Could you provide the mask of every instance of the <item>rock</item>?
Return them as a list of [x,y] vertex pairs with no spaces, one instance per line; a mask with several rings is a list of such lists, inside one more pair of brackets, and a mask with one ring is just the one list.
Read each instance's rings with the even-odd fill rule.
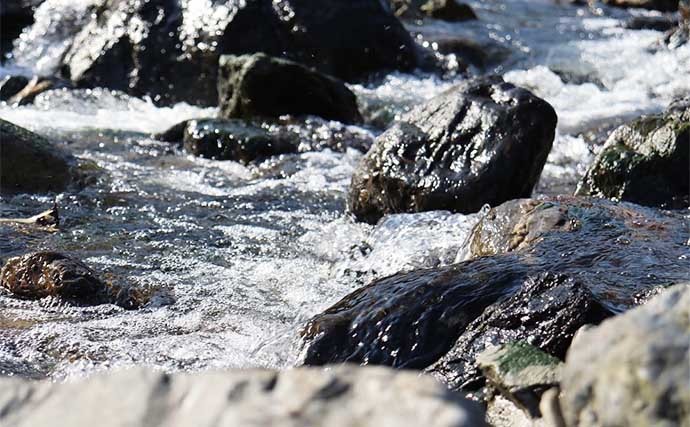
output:
[[453,22],[457,22],[476,19],[478,18],[471,7],[465,3],[460,2],[456,0],[389,0],[392,9],[396,16],[409,20],[417,20],[426,17]]
[[226,55],[220,58],[218,88],[219,100],[222,118],[239,118],[250,119],[256,117],[277,117],[288,114],[297,116],[306,115],[314,115],[347,123],[361,122],[362,118],[357,107],[356,97],[343,82],[315,71],[295,62],[260,54],[236,56]]
[[7,101],[9,100],[27,86],[29,82],[28,78],[24,76],[16,75],[18,76],[8,76],[0,81],[0,101]]
[[248,163],[276,155],[329,149],[336,152],[344,152],[349,148],[364,152],[371,146],[373,136],[362,128],[349,127],[337,122],[330,122],[314,117],[304,119],[284,119],[268,122],[250,122],[233,119],[201,119],[184,121],[159,134],[153,135],[154,139],[183,144],[187,151],[199,156],[221,160],[234,160]]
[[[339,366],[327,370],[315,369],[299,369],[280,371],[258,370],[237,370],[193,374],[179,373],[170,375],[142,368],[98,375],[85,380],[67,383],[37,382],[0,378],[0,424],[14,427],[48,425],[59,419],[62,424],[73,426],[97,425],[107,427],[165,425],[226,426],[314,426],[318,425],[359,427],[389,425],[401,426],[460,427],[480,427],[485,425],[482,412],[476,404],[448,391],[431,379],[412,372],[402,372],[379,368],[360,368],[352,366]],[[79,405],[80,411],[64,410]]]
[[[411,70],[420,64],[418,48],[403,26],[379,0],[325,0],[316,7],[308,0],[285,0],[278,3],[268,0],[210,2],[201,8],[198,3],[173,0],[156,0],[145,2],[136,0],[104,1],[100,6],[94,7],[89,19],[76,32],[65,29],[65,44],[70,46],[61,62],[61,72],[79,86],[98,86],[125,91],[134,96],[151,96],[158,104],[171,104],[182,101],[202,105],[217,105],[218,58],[225,54],[239,55],[260,52],[270,55],[285,57],[347,81],[363,79],[372,73],[390,70]],[[69,7],[56,4],[55,20]],[[37,40],[25,40],[26,50],[42,42]]]
[[678,10],[679,0],[602,0],[604,4],[617,7],[626,8],[639,8],[651,10],[656,10],[664,12],[674,12]]
[[498,64],[506,59],[511,55],[511,51],[497,42],[490,39],[486,40],[481,40],[455,35],[442,34],[440,35],[432,33],[424,39],[429,42],[436,45],[439,53],[446,55],[453,54],[464,62],[468,63],[480,68],[486,68]]
[[2,193],[16,193],[27,192],[31,193],[44,192],[61,192],[73,181],[76,161],[72,156],[60,149],[43,137],[11,123],[0,119],[0,189]]
[[678,20],[667,16],[648,16],[643,15],[639,16],[634,16],[625,23],[625,28],[633,30],[651,30],[664,32],[672,29],[678,25]]
[[253,161],[277,155],[297,152],[297,142],[292,139],[270,134],[262,128],[237,120],[209,120],[192,120],[188,122],[184,131],[183,140],[185,150],[197,156],[217,160],[232,160],[247,164]]
[[674,287],[640,307],[606,321],[599,326],[584,332],[577,337],[568,353],[561,384],[562,390],[560,403],[567,426],[686,426],[690,424],[690,388],[688,384],[690,372],[690,287],[686,284]]
[[[606,200],[570,197],[511,201],[489,211],[472,232],[467,250],[473,258],[450,266],[396,274],[373,282],[353,292],[308,322],[302,332],[304,343],[302,359],[307,365],[347,362],[388,365],[393,367],[424,369],[445,355],[462,337],[476,318],[520,321],[519,325],[489,324],[505,335],[521,339],[520,325],[545,334],[534,339],[534,344],[559,355],[567,346],[570,335],[577,326],[598,312],[597,305],[611,312],[621,312],[635,305],[641,291],[688,280],[687,242],[690,238],[689,225],[683,215],[624,203],[614,203]],[[517,300],[506,302],[521,289],[534,300],[513,305]],[[488,313],[498,307],[517,312],[493,317]],[[524,313],[534,314],[535,322],[517,317]],[[566,307],[569,301],[584,305],[576,310]],[[552,319],[555,331],[548,331],[549,315],[558,314]],[[576,295],[559,296],[559,292],[572,292]],[[486,338],[477,339],[476,343],[490,341]],[[468,334],[467,343],[475,341]],[[559,297],[552,305],[551,297]],[[561,338],[559,328],[565,328]]]
[[107,284],[100,280],[92,270],[80,261],[56,252],[36,252],[8,259],[0,272],[0,288],[4,288],[17,297],[25,299],[39,299],[49,297],[56,297],[74,303],[82,305],[96,305],[110,303],[115,303],[125,308],[135,308],[143,304],[144,296],[130,290]]
[[616,129],[609,137],[606,143],[578,185],[576,195],[591,195],[628,201],[644,205],[672,208],[683,208],[689,206],[690,184],[690,176],[687,169],[690,164],[690,101],[685,104],[679,103],[663,114],[643,117]]
[[470,6],[464,3],[459,2],[456,0],[430,0],[421,6],[421,10],[428,16],[435,19],[453,22],[458,22],[477,19],[476,14]]
[[4,57],[5,54],[11,51],[13,41],[19,36],[23,29],[33,23],[33,13],[36,7],[41,4],[44,0],[3,0],[0,3],[0,58]]
[[488,348],[477,357],[477,363],[490,384],[502,394],[528,413],[533,417],[542,417],[539,408],[541,395],[548,389],[558,385],[560,379],[561,361],[554,357],[523,341],[516,341],[497,347]]
[[[596,324],[613,314],[601,305],[587,288],[573,279],[564,275],[544,274],[528,278],[517,292],[509,298],[491,305],[476,319],[470,323],[449,352],[428,370],[433,373],[453,389],[476,390],[484,384],[484,376],[479,372],[476,362],[480,354],[489,348],[527,339],[530,344],[551,357],[563,359],[573,337],[579,328],[587,324]],[[532,416],[537,416],[538,396],[534,396],[529,411]]]
[[499,76],[470,80],[445,92],[407,114],[379,136],[353,175],[347,206],[358,220],[374,224],[384,215],[392,213],[443,210],[464,213],[478,212],[485,204],[497,205],[507,200],[529,196],[538,179],[553,141],[557,119],[554,110],[549,104],[525,90],[504,82]]

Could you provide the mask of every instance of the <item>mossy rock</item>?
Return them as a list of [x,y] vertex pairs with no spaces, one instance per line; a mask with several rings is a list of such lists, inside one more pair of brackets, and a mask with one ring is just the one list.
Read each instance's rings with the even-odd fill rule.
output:
[[661,115],[643,117],[631,123],[620,127],[613,132],[579,184],[576,195],[590,195],[633,202],[641,205],[671,208],[688,208],[690,189],[690,108],[681,106],[672,109]]

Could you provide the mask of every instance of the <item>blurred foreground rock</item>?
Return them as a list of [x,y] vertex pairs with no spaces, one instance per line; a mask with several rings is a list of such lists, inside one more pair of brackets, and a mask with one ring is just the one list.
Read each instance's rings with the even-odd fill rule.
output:
[[283,371],[245,370],[169,375],[140,368],[128,371],[101,374],[79,382],[59,384],[0,378],[0,424],[4,427],[36,427],[52,425],[118,427],[193,426],[199,427],[224,426],[258,427],[265,426],[397,427],[480,427],[484,425],[483,414],[477,405],[449,391],[435,381],[412,372],[400,372],[383,368],[362,368],[351,366],[341,366],[328,369],[299,369]]

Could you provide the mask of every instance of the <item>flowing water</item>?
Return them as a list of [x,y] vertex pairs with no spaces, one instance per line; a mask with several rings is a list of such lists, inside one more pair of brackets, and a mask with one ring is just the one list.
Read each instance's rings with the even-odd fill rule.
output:
[[[149,136],[187,118],[212,116],[216,110],[182,105],[160,109],[150,102],[99,89],[49,92],[39,96],[34,106],[16,107],[0,106],[1,118],[54,137],[80,158],[92,160],[104,171],[96,182],[80,191],[48,196],[21,195],[1,198],[0,217],[32,216],[57,202],[63,222],[59,233],[0,226],[2,259],[36,249],[50,249],[73,254],[112,280],[160,290],[150,305],[134,312],[113,306],[73,307],[54,300],[22,301],[0,293],[0,370],[10,374],[61,378],[85,375],[96,370],[132,365],[153,365],[170,371],[249,366],[288,367],[295,361],[297,346],[296,332],[303,322],[369,280],[403,271],[452,263],[463,256],[459,253],[477,216],[436,212],[388,216],[376,227],[353,223],[344,212],[349,179],[362,154],[352,149],[339,153],[327,150],[287,156],[251,166],[195,158]],[[623,25],[633,14],[652,13],[579,8],[544,0],[470,1],[481,19],[476,22],[454,24],[435,22],[407,26],[427,46],[440,38],[467,36],[511,53],[489,71],[504,73],[506,80],[529,88],[552,104],[559,115],[558,136],[535,194],[571,193],[601,141],[598,131],[629,117],[662,110],[674,96],[690,93],[690,44],[671,51],[658,45],[662,32],[624,30]],[[460,78],[394,73],[376,84],[352,86],[367,110],[382,110],[391,117],[453,85]],[[59,35],[52,34],[40,50],[17,49],[16,62],[0,67],[0,74],[51,72],[64,46]],[[337,124],[324,123],[308,129],[325,138],[341,129]],[[78,21],[84,2],[68,0],[75,13],[63,18]],[[36,32],[51,26],[39,9]],[[353,129],[373,137],[380,129]]]

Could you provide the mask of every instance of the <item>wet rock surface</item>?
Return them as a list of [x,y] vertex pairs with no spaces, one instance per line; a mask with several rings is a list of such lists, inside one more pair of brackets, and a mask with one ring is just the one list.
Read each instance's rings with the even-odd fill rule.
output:
[[[0,424],[19,427],[51,424],[55,419],[72,426],[148,426],[152,424],[210,426],[221,425],[256,426],[293,426],[318,425],[341,426],[378,426],[382,425],[446,427],[480,427],[484,425],[482,410],[476,404],[448,391],[430,378],[420,377],[415,373],[400,372],[381,368],[362,368],[351,366],[339,366],[326,371],[318,369],[299,369],[284,371],[241,370],[195,374],[168,374],[142,369],[103,374],[75,383],[56,384],[48,382],[33,382],[0,378],[0,407],[5,408],[0,414]],[[103,416],[104,406],[119,416]],[[63,411],[76,403],[80,411]]]
[[690,99],[676,101],[664,114],[643,117],[618,128],[613,132],[579,184],[576,194],[583,195],[592,195],[629,201],[643,205],[676,208],[688,207],[690,194],[690,175],[689,171],[690,159]]
[[126,308],[135,308],[143,304],[142,297],[135,292],[106,283],[97,277],[96,273],[80,261],[56,252],[36,252],[19,257],[11,258],[4,264],[0,273],[0,288],[5,289],[15,296],[26,299],[39,299],[49,297],[57,297],[66,301],[81,305],[95,305],[111,303],[115,303]]
[[0,119],[0,193],[22,193],[59,192],[64,190],[75,178],[75,171],[76,159],[41,136],[4,120]]
[[105,3],[94,8],[90,19],[79,27],[74,36],[66,39],[70,46],[62,62],[61,72],[80,86],[100,86],[124,91],[137,96],[149,95],[163,105],[182,101],[203,105],[217,105],[216,90],[218,59],[223,54],[235,55],[260,52],[276,56],[283,56],[345,80],[359,79],[378,71],[395,69],[410,70],[417,65],[417,49],[406,30],[378,0],[329,0],[318,7],[306,0],[288,0],[277,2],[263,0],[214,3],[200,9],[192,2],[161,0],[146,2],[129,0]]
[[407,20],[414,20],[426,17],[452,22],[456,22],[477,19],[477,17],[473,10],[468,4],[455,0],[390,0],[390,5],[396,16],[400,17]]
[[[485,376],[481,372],[476,362],[479,355],[489,348],[527,339],[531,345],[548,355],[563,360],[574,335],[580,327],[589,324],[598,324],[612,313],[595,300],[590,291],[583,285],[564,275],[544,274],[528,278],[517,292],[511,297],[487,307],[481,315],[469,324],[450,351],[428,370],[433,373],[453,389],[476,390],[483,385]],[[536,406],[537,400],[532,402],[532,411]]]
[[197,156],[217,160],[232,160],[247,163],[276,155],[297,152],[297,143],[294,139],[277,135],[272,135],[264,129],[238,120],[210,120],[195,120],[188,122],[184,130],[183,141],[185,150]]
[[[544,200],[515,200],[493,209],[481,220],[470,237],[468,253],[477,258],[447,267],[415,271],[378,280],[354,292],[308,322],[303,331],[305,342],[303,361],[307,364],[322,364],[346,361],[414,368],[427,367],[448,352],[473,322],[485,312],[486,325],[496,327],[493,331],[522,339],[521,327],[544,331],[544,348],[562,354],[568,344],[569,335],[593,314],[600,319],[599,305],[606,311],[618,312],[634,306],[638,292],[685,281],[688,267],[686,244],[690,235],[687,222],[681,215],[660,213],[654,210],[630,204],[583,198],[555,198]],[[487,309],[491,304],[508,300],[529,280],[536,281],[524,288],[533,293],[544,292],[544,298],[518,304],[515,309],[535,316],[535,323],[510,315],[492,317]],[[543,273],[571,276],[574,280],[534,280]],[[561,338],[547,330],[550,321],[567,329]],[[581,314],[568,307],[571,297],[586,306]],[[547,298],[559,296],[559,292],[565,292],[554,303]],[[468,334],[466,346],[475,344]],[[495,318],[497,325],[488,323]]]
[[525,90],[504,82],[499,76],[471,80],[447,91],[405,115],[378,138],[353,175],[347,206],[358,220],[373,223],[386,214],[432,210],[447,210],[463,213],[477,212],[486,204],[497,205],[507,200],[529,196],[540,174],[553,141],[557,117],[549,104]]
[[568,426],[653,425],[658,426],[686,426],[690,421],[690,390],[688,383],[690,372],[690,287],[686,284],[674,287],[640,307],[604,322],[600,326],[584,332],[577,337],[568,353],[562,380],[561,408]]
[[638,8],[662,11],[665,12],[672,12],[678,10],[679,0],[602,0],[605,4],[617,7],[628,8]]
[[328,150],[344,153],[348,148],[363,152],[371,146],[373,138],[371,134],[360,129],[353,129],[340,123],[324,121],[318,118],[311,118],[304,120],[283,119],[274,121],[257,122],[234,119],[207,118],[180,122],[164,132],[154,135],[154,139],[181,144],[189,152],[195,155],[216,160],[234,160],[246,164],[282,154],[289,154],[301,152]]
[[218,88],[221,118],[239,118],[250,119],[256,117],[277,117],[287,114],[299,116],[304,115],[314,115],[347,123],[361,122],[362,118],[358,110],[356,98],[343,82],[312,70],[293,61],[258,54],[235,56],[230,55],[220,56]]

